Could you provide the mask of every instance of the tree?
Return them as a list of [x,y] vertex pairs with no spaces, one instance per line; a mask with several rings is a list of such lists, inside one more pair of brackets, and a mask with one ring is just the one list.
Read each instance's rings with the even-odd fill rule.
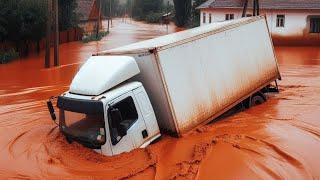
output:
[[0,35],[3,40],[11,41],[16,43],[20,40],[19,39],[20,19],[18,15],[18,0],[0,0],[0,6],[1,18],[3,19],[0,23],[3,30],[1,31],[4,32]]
[[149,15],[155,14],[157,13],[164,12],[164,7],[163,0],[133,0],[132,12],[133,18],[134,18],[138,20],[145,20],[145,18]]
[[76,0],[59,0],[59,27],[60,31],[62,31],[67,30],[71,28],[77,27],[79,21],[78,16],[76,12],[77,2]]
[[6,5],[4,1],[5,0],[0,0],[0,42],[4,40],[7,35],[8,32],[7,31],[6,27],[8,24],[6,17],[8,9],[5,5]]
[[112,12],[111,16],[114,17],[122,16],[125,12],[124,8],[125,8],[123,4],[122,6],[119,2],[119,0],[106,0],[102,0],[101,5],[102,3],[102,10],[101,10],[103,15],[106,17],[110,17],[110,8],[109,10],[110,5],[110,1],[111,1],[111,6]]
[[[27,43],[31,41],[37,42],[37,48],[39,52],[39,42],[45,35],[46,24],[47,14],[47,0],[0,0],[0,41],[4,41],[4,40],[12,42],[16,44],[16,50],[19,50],[21,46],[25,46],[23,48],[26,54],[28,50]],[[65,30],[77,26],[77,16],[75,12],[76,4],[76,0],[59,0],[59,22],[60,30]]]
[[46,22],[46,12],[44,6],[45,8],[45,2],[43,1],[29,0],[24,0],[19,2],[18,7],[18,17],[20,20],[19,25],[20,23],[19,40],[22,41],[26,46],[26,53],[28,53],[28,49],[27,42],[32,41],[36,41],[38,46],[37,48],[39,52],[39,42],[45,34]]
[[192,1],[190,0],[173,0],[174,2],[176,17],[175,15],[176,21],[176,25],[180,27],[185,26],[187,26],[190,21],[191,15]]
[[203,3],[207,1],[208,0],[195,0],[192,6],[192,27],[200,26],[200,11],[199,9],[195,9]]

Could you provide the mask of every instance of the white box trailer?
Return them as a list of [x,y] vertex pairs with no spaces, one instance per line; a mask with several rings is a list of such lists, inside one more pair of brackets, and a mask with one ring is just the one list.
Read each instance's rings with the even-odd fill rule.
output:
[[[59,123],[60,129],[69,142],[76,141],[105,155],[114,155],[137,148],[145,147],[160,136],[160,130],[180,136],[188,131],[212,120],[242,102],[249,105],[253,102],[259,103],[264,100],[263,93],[270,83],[281,78],[274,52],[265,17],[252,17],[212,24],[188,30],[102,52],[96,54],[83,65],[73,80],[69,90],[58,97],[57,105],[59,109]],[[55,119],[52,103],[48,101],[49,110],[53,119]]]
[[179,135],[188,131],[199,125],[212,120],[233,107],[237,104],[263,88],[280,77],[276,58],[266,22],[265,17],[260,17],[246,18],[213,24],[145,41],[114,49],[98,53],[97,56],[108,55],[121,55],[133,57],[137,62],[141,73],[130,80],[142,82],[148,94],[154,109],[160,128],[168,132]]

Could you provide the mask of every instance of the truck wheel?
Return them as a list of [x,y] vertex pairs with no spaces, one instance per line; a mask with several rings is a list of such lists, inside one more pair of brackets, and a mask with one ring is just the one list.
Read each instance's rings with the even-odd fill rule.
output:
[[250,107],[254,106],[259,105],[265,102],[266,100],[262,95],[258,94],[254,95],[251,97],[249,108]]
[[66,137],[67,142],[70,144],[74,141],[69,137]]

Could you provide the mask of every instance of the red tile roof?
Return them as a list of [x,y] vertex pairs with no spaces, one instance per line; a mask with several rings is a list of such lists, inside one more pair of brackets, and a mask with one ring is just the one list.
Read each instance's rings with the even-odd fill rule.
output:
[[[312,9],[320,9],[320,0],[259,0],[260,8],[263,9],[307,9],[305,10]],[[242,8],[244,3],[244,0],[208,0],[208,1],[199,6],[198,9],[205,8]],[[252,7],[252,4],[253,0],[249,0],[249,4],[248,7]]]

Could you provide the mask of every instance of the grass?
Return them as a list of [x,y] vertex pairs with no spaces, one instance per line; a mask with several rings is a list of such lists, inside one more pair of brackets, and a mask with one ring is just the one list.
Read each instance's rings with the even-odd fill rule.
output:
[[102,31],[97,34],[99,35],[93,34],[88,34],[83,36],[82,41],[83,43],[87,43],[93,41],[99,41],[105,36],[109,34],[109,32],[107,31]]

